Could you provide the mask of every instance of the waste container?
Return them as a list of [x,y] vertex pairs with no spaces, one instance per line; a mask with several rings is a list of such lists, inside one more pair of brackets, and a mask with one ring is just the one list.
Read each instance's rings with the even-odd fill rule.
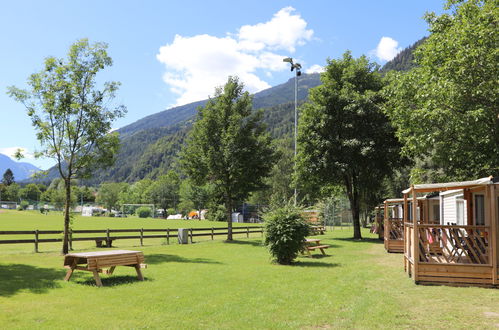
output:
[[178,243],[181,244],[188,244],[188,234],[189,230],[187,229],[180,228],[179,230],[178,228]]

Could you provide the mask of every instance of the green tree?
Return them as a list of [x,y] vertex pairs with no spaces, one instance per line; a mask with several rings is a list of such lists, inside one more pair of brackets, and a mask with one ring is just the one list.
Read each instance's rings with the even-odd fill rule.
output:
[[209,100],[205,107],[199,109],[198,116],[188,137],[186,146],[181,155],[184,170],[196,184],[203,185],[207,183],[212,183],[216,194],[221,196],[226,208],[228,227],[228,233],[227,240],[232,240],[232,227],[231,214],[236,202],[244,200],[251,192],[264,188],[263,178],[268,175],[273,163],[273,150],[270,143],[270,138],[261,122],[261,112],[252,112],[252,100],[248,92],[243,92],[243,86],[236,77],[229,77],[228,81],[223,88],[217,88],[213,99]]
[[125,188],[127,184],[125,183],[102,183],[97,193],[96,202],[104,205],[108,212],[115,208],[118,204],[120,194]]
[[2,197],[7,201],[19,202],[19,195],[20,187],[17,183],[13,183],[5,187],[6,188],[5,197]]
[[31,184],[27,184],[24,188],[20,189],[19,194],[22,199],[26,199],[32,201],[38,201],[40,197],[41,193],[39,186],[37,184],[29,183]]
[[56,159],[59,173],[65,184],[64,232],[62,252],[68,254],[68,238],[70,219],[71,184],[73,179],[89,177],[94,169],[112,165],[119,146],[118,133],[110,133],[112,121],[123,116],[126,111],[124,105],[109,109],[108,104],[114,97],[119,86],[119,82],[107,82],[102,86],[97,86],[96,77],[98,72],[112,64],[112,60],[107,54],[107,45],[103,43],[89,44],[88,40],[82,39],[73,44],[70,48],[67,59],[59,59],[51,56],[45,60],[45,65],[41,72],[32,74],[28,81],[29,91],[9,86],[8,94],[25,105],[43,149],[36,155]]
[[350,52],[346,52],[340,60],[329,60],[324,73],[320,76],[323,84],[310,90],[310,103],[302,105],[298,141],[298,157],[297,162],[299,179],[303,186],[312,185],[314,190],[320,191],[323,186],[340,185],[344,187],[351,205],[355,239],[361,239],[359,216],[364,199],[381,187],[381,182],[385,176],[390,175],[399,158],[399,145],[390,124],[380,108],[383,101],[380,91],[384,85],[378,70],[378,66],[369,62],[365,55],[357,59],[352,58]]
[[4,185],[8,186],[15,182],[13,173],[11,169],[9,167],[4,173],[3,175],[2,182]]
[[207,207],[210,202],[212,198],[213,187],[209,184],[204,185],[200,186],[195,184],[190,180],[184,180],[181,184],[179,189],[180,201],[180,207],[182,211],[188,212],[194,209],[198,210],[200,217],[201,215],[201,210]]
[[167,175],[160,176],[150,187],[148,193],[153,203],[158,206],[164,210],[166,210],[170,207],[176,209],[177,205],[179,201],[179,191],[180,181],[177,173],[173,171],[168,171]]
[[490,175],[499,171],[499,119],[498,88],[499,67],[497,27],[499,23],[498,4],[497,0],[475,0],[465,1],[453,0],[447,2],[445,8],[449,11],[439,16],[432,13],[425,15],[431,34],[415,53],[417,67],[405,74],[401,73],[391,75],[386,94],[388,100],[385,111],[395,126],[405,154],[418,159],[423,166],[415,168],[414,178],[424,178],[442,172],[436,179],[443,181],[467,179]]

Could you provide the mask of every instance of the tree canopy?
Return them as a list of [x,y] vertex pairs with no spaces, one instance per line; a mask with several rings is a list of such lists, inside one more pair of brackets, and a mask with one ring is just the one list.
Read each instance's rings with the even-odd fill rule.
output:
[[108,107],[109,101],[113,99],[120,84],[116,82],[105,82],[101,88],[97,87],[96,74],[113,63],[107,52],[107,45],[103,43],[90,44],[86,38],[74,43],[70,48],[66,59],[51,57],[46,58],[44,67],[40,72],[32,74],[28,80],[29,89],[25,90],[13,86],[9,87],[8,94],[18,101],[24,104],[42,148],[36,155],[55,159],[60,177],[64,180],[66,196],[63,249],[64,255],[68,252],[69,208],[71,197],[71,179],[88,177],[94,169],[110,166],[118,149],[119,141],[117,134],[110,133],[112,122],[126,113],[125,106]]
[[4,173],[2,179],[2,183],[7,186],[8,186],[15,182],[14,177],[14,175],[11,169],[9,167]]
[[390,76],[390,83],[385,94],[388,100],[385,109],[397,131],[397,136],[403,144],[403,150],[405,154],[417,159],[423,164],[432,164],[414,169],[419,177],[430,169],[434,170],[442,169],[438,180],[461,180],[491,175],[499,172],[499,120],[498,87],[499,68],[497,64],[499,59],[497,26],[499,20],[497,1],[491,0],[477,0],[465,1],[453,0],[447,2],[446,8],[450,11],[439,16],[431,12],[425,16],[431,35],[417,49],[415,55],[417,67],[407,73],[395,73]]
[[340,185],[344,187],[350,201],[354,226],[354,238],[361,238],[359,216],[362,201],[367,203],[371,197],[381,186],[381,182],[384,177],[391,174],[394,166],[399,163],[399,144],[395,137],[393,129],[380,107],[384,100],[380,92],[384,85],[377,66],[369,61],[365,56],[355,59],[351,56],[350,52],[346,52],[340,60],[329,60],[321,77],[323,84],[310,90],[310,102],[301,106],[301,116],[299,124],[298,147],[298,174],[301,183],[310,190],[320,191],[320,187],[328,185]]
[[232,240],[232,230],[231,213],[236,202],[244,200],[252,192],[264,187],[263,178],[268,175],[273,163],[273,150],[270,143],[270,138],[261,122],[261,113],[252,111],[252,100],[248,92],[243,92],[243,85],[236,77],[230,77],[223,88],[217,88],[213,99],[209,100],[205,107],[199,108],[198,116],[188,137],[186,146],[182,152],[182,165],[185,172],[195,183],[202,185],[209,183],[213,185],[216,195],[220,196],[226,207],[228,227],[229,227],[227,240]]

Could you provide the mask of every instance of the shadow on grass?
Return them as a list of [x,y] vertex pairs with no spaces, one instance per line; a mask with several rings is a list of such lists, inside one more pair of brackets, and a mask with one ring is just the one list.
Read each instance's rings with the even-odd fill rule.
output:
[[229,244],[248,245],[262,247],[264,246],[262,242],[263,241],[245,240],[234,240],[230,241],[224,241],[224,243]]
[[[121,285],[142,282],[135,276],[129,275],[117,276],[112,275],[108,277],[100,276],[101,280],[104,287],[109,287]],[[73,282],[83,285],[92,286],[96,286],[95,280],[91,277],[84,280],[77,280]],[[146,276],[143,281],[150,281]]]
[[336,240],[353,242],[358,243],[368,243],[383,244],[383,240],[381,240],[377,238],[372,238],[368,237],[368,238],[357,239],[351,238],[333,238]]
[[158,264],[168,262],[192,263],[217,264],[222,264],[222,263],[208,259],[204,258],[186,258],[179,256],[175,255],[161,254],[148,254],[150,255],[146,255],[146,263],[149,264]]
[[[310,267],[315,268],[313,267],[322,268],[326,268],[337,267],[341,265],[337,263],[323,263],[308,261],[298,261],[292,264],[293,267]],[[325,257],[329,257],[327,256],[322,256]]]
[[61,286],[57,282],[64,278],[66,271],[62,269],[61,270],[57,270],[50,268],[44,268],[23,264],[6,264],[4,265],[0,265],[0,296],[11,296],[22,290],[29,290],[30,292],[40,294],[45,293],[50,289],[58,288]]

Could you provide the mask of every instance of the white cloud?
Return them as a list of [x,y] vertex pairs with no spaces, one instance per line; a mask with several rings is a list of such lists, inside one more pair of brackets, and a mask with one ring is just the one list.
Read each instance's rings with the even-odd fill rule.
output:
[[395,40],[389,37],[382,37],[379,42],[375,50],[374,49],[374,53],[380,60],[384,61],[388,61],[394,58],[402,49],[403,48],[398,47],[398,42]]
[[176,105],[180,105],[206,98],[214,93],[215,86],[224,85],[229,75],[236,75],[244,82],[246,89],[251,92],[256,92],[271,86],[257,75],[257,70],[263,70],[268,77],[272,72],[286,70],[288,66],[281,60],[288,55],[274,53],[278,50],[295,51],[295,46],[302,45],[312,38],[313,30],[306,30],[307,23],[297,14],[291,6],[281,9],[269,22],[242,26],[237,34],[218,37],[205,34],[188,37],[176,35],[172,43],[160,47],[159,52],[156,56],[158,60],[165,65],[166,71],[163,76],[163,80],[169,85],[172,92],[179,95],[176,101]]
[[26,159],[35,159],[34,154],[27,149],[28,148],[20,147],[8,147],[4,148],[0,148],[0,153],[5,155],[11,158],[12,160],[17,161],[17,160],[14,156],[18,149],[20,149],[25,160]]
[[321,66],[317,64],[315,64],[306,70],[307,75],[308,74],[315,73],[320,73],[324,72],[324,67]]
[[271,20],[265,23],[259,23],[255,25],[245,25],[240,28],[238,36],[242,46],[249,50],[260,50],[266,48],[280,50],[278,49],[286,50],[294,53],[296,45],[301,46],[311,39],[313,35],[313,29],[306,30],[307,22],[298,15],[292,15],[295,10],[293,7],[285,7],[275,14]]

